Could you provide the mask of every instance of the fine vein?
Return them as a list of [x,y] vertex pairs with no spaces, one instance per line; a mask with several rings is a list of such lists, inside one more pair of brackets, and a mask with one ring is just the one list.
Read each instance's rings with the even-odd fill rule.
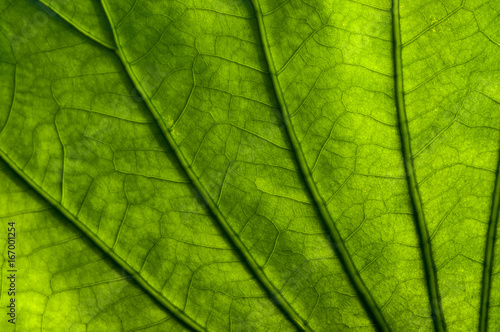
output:
[[488,321],[488,316],[490,296],[490,292],[492,280],[494,252],[498,222],[500,210],[500,158],[499,160],[499,166],[497,170],[496,180],[491,213],[489,226],[487,236],[486,244],[484,265],[482,286],[481,301],[480,314],[479,331],[483,332],[487,331]]
[[402,52],[401,29],[400,27],[399,0],[393,0],[392,16],[393,34],[393,48],[395,83],[396,105],[398,116],[404,163],[407,175],[409,189],[414,211],[414,217],[420,244],[427,285],[434,325],[436,331],[440,332],[445,331],[445,324],[441,306],[438,284],[436,267],[434,261],[431,247],[431,243],[424,215],[421,197],[420,195],[414,167],[410,141],[410,136],[404,99]]
[[324,201],[321,197],[312,176],[300,144],[297,138],[291,123],[291,118],[277,76],[277,71],[271,55],[270,46],[266,34],[263,15],[257,0],[251,0],[257,16],[259,30],[270,74],[281,111],[284,123],[298,163],[308,188],[322,219],[332,238],[332,245],[338,256],[348,276],[370,317],[381,331],[391,331],[370,292],[364,283],[347,250],[341,236],[328,212]]
[[228,223],[220,210],[200,181],[192,169],[189,163],[172,136],[171,132],[139,81],[122,51],[121,45],[111,18],[109,10],[105,1],[101,0],[102,4],[110,25],[117,46],[116,53],[120,59],[133,83],[143,98],[145,103],[156,121],[164,136],[174,152],[178,160],[195,188],[203,199],[211,213],[227,236],[229,240],[238,251],[249,269],[256,277],[268,294],[287,317],[299,330],[306,331],[311,331],[306,321],[298,315],[281,293],[271,282],[252,256],[235,231]]

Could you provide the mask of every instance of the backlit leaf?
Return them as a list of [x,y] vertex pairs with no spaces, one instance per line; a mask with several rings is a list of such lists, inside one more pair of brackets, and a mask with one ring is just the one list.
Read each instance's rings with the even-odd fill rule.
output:
[[9,303],[7,272],[7,222],[16,222],[17,306],[15,327],[4,318],[0,324],[8,330],[77,331],[195,330],[200,331],[467,331],[500,329],[499,250],[495,243],[500,195],[497,176],[500,142],[500,2],[492,0],[401,1],[307,0],[86,0],[75,3],[68,0],[0,0],[0,218],[4,226],[1,307]]

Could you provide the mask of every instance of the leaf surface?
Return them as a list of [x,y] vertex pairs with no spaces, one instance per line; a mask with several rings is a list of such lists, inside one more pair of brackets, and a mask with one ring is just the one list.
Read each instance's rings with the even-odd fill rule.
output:
[[[50,331],[59,316],[92,330],[176,329],[213,330],[299,330],[466,331],[498,328],[498,288],[495,238],[500,194],[497,177],[500,117],[498,4],[494,1],[449,1],[434,3],[419,1],[222,1],[83,1],[78,6],[63,0],[42,2],[54,12],[34,1],[1,1],[0,58],[1,71],[0,154],[6,163],[1,173],[7,183],[1,210],[6,219],[19,218],[28,237],[19,240],[57,252],[50,261],[36,266],[43,278],[21,292],[44,294],[26,308],[31,326]],[[39,307],[59,307],[69,297],[85,314],[74,316],[70,307],[52,316]],[[36,242],[42,231],[53,228],[64,230],[45,244]],[[140,305],[143,320],[132,322],[127,315]],[[99,286],[104,284],[111,295],[99,306]],[[102,264],[103,273],[96,276],[91,264]],[[52,286],[66,273],[58,291]],[[47,257],[51,255],[46,249],[32,249]],[[27,249],[25,262],[36,257]],[[31,205],[47,210],[33,213]],[[77,249],[84,254],[63,254]]]

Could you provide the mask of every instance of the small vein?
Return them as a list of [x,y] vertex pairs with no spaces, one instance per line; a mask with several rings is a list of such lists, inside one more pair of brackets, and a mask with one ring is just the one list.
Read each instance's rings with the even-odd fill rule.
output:
[[277,75],[279,76],[287,67],[293,59],[297,56],[300,51],[311,38],[317,33],[327,26],[327,24],[325,24],[320,27],[312,32],[299,46],[289,58],[286,63],[282,66],[282,68],[277,71],[276,74]]
[[403,48],[409,45],[415,41],[421,36],[430,30],[444,22],[457,12],[464,7],[465,0],[463,0],[460,6],[459,6],[447,15],[433,24],[430,25],[415,36],[402,45],[402,49]]
[[437,233],[439,229],[443,223],[454,209],[459,202],[460,202],[460,198],[455,201],[455,202],[452,206],[445,214],[441,219],[435,229],[433,233],[431,234],[430,238],[431,242],[432,240]]

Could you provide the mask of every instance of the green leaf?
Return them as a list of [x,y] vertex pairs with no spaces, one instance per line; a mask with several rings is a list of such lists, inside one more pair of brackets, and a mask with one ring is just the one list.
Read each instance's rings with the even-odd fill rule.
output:
[[[21,330],[102,330],[294,331],[425,331],[499,330],[500,326],[499,246],[495,244],[500,196],[497,174],[500,144],[500,3],[496,1],[412,1],[196,0],[163,1],[107,0],[64,1],[0,0],[0,156],[6,164],[0,164],[0,217],[6,230],[10,221],[17,223],[17,328]],[[1,307],[8,305],[7,278],[2,279]],[[4,318],[2,328],[15,330]],[[7,273],[6,251],[2,273]],[[6,234],[0,241],[7,247]]]

